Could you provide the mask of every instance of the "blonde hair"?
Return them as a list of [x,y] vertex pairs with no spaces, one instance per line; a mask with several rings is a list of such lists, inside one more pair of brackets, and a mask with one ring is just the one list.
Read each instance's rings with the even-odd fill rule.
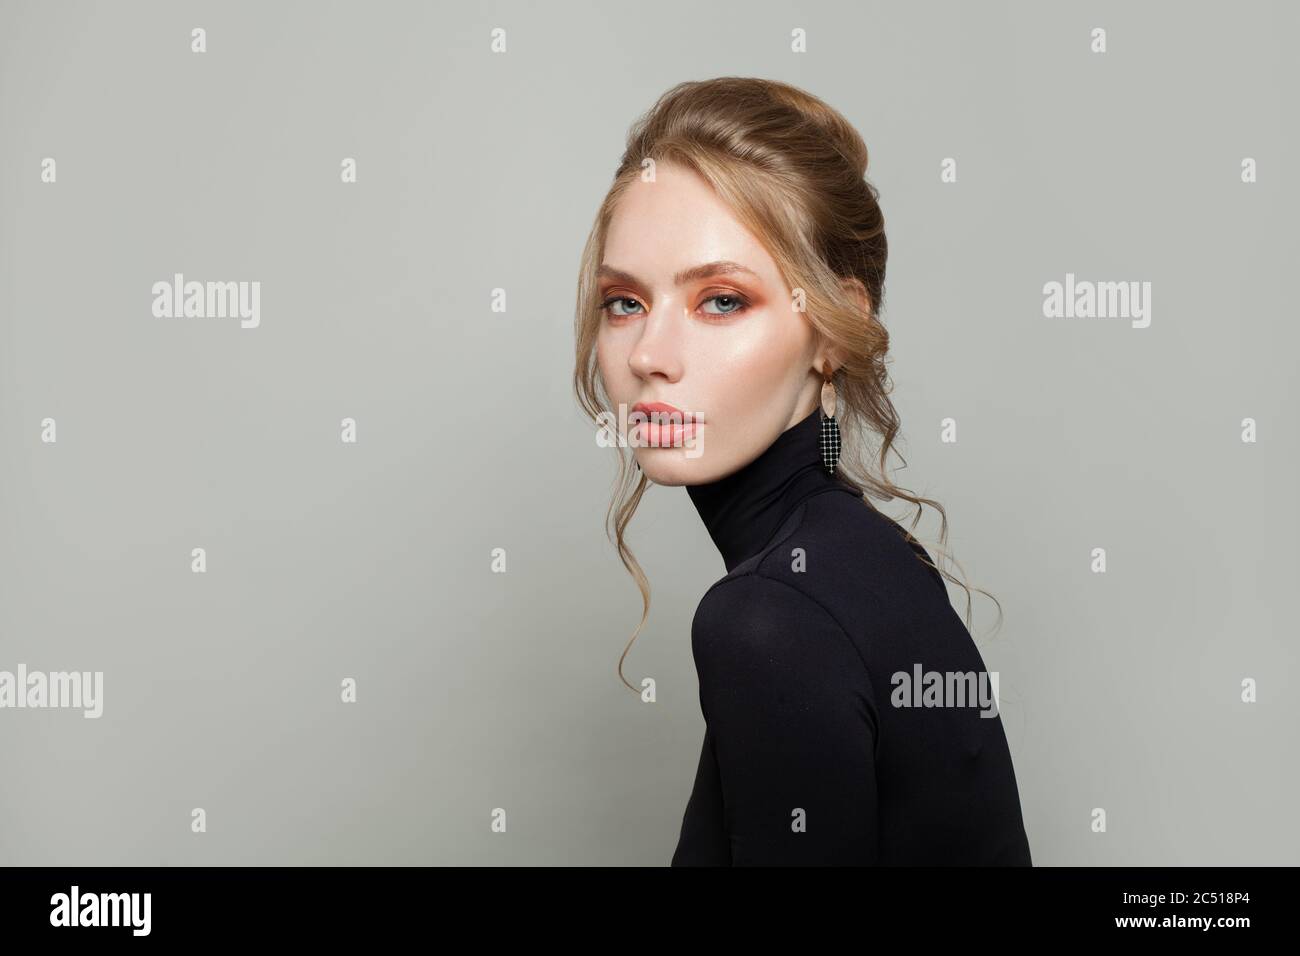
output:
[[[582,255],[577,292],[574,386],[579,404],[594,422],[612,406],[596,365],[595,344],[601,321],[598,277],[609,220],[625,188],[641,174],[646,161],[679,163],[703,177],[739,219],[765,246],[790,288],[804,290],[807,320],[824,335],[842,364],[835,372],[837,414],[844,437],[838,473],[868,504],[900,498],[917,506],[910,528],[916,529],[926,503],[938,511],[942,523],[935,551],[961,568],[947,549],[947,515],[938,501],[912,493],[889,479],[886,458],[892,450],[906,468],[906,459],[892,446],[901,424],[889,396],[893,388],[886,369],[889,337],[879,318],[883,299],[887,246],[877,189],[865,179],[869,151],[860,135],[842,115],[821,100],[787,83],[759,78],[725,77],[680,83],[667,91],[632,127],[612,185],[598,211]],[[649,615],[649,584],[624,535],[650,481],[619,448],[619,474],[605,520],[607,534],[643,596],[643,615],[618,661],[618,675],[631,690],[638,691],[623,675],[623,661]],[[971,587],[939,566],[936,571],[966,590],[966,626],[970,629]],[[864,315],[861,301],[841,280],[855,279],[868,294],[868,312]],[[871,459],[871,443],[878,443],[876,458]]]

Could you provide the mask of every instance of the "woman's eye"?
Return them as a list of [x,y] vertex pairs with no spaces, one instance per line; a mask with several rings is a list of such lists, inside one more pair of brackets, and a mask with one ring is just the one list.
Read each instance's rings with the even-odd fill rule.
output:
[[718,302],[722,308],[716,312],[705,310],[707,314],[728,315],[742,311],[748,304],[741,296],[730,294],[719,294],[709,298],[704,302]]
[[601,303],[601,309],[614,316],[624,317],[634,313],[619,311],[611,311],[614,306],[630,303],[635,307],[641,305],[636,300],[628,297],[612,297]]
[[[705,314],[723,316],[735,314],[744,310],[750,304],[744,297],[734,294],[718,294],[705,299],[703,304],[716,303],[717,309],[702,308]],[[641,304],[634,297],[614,296],[602,301],[600,308],[605,314],[615,317],[629,317],[643,313]]]

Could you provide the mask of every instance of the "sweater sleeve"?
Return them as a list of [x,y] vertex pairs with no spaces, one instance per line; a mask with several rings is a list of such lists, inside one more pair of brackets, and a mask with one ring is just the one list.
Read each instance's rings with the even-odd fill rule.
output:
[[724,824],[733,865],[868,865],[877,862],[879,846],[874,755],[878,718],[865,665],[850,637],[826,609],[795,587],[773,578],[750,574],[720,581],[702,600],[692,627],[692,646],[700,684],[700,700],[720,777]]

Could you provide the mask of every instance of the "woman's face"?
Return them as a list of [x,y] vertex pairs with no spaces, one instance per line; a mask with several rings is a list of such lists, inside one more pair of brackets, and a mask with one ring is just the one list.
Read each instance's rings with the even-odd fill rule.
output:
[[623,432],[647,478],[661,485],[696,485],[722,478],[752,461],[784,431],[813,411],[820,388],[818,337],[803,313],[792,310],[792,290],[784,283],[772,258],[697,173],[677,164],[660,163],[653,183],[638,179],[622,194],[609,225],[599,284],[603,311],[596,345],[598,368],[620,423],[628,421],[638,403],[663,403],[704,422],[696,427],[696,449],[683,447],[683,435],[671,436],[670,429],[630,425]]

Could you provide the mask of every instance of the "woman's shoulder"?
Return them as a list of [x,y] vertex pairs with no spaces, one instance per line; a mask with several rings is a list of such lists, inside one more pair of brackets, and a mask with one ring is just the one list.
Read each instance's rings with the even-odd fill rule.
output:
[[862,632],[865,627],[887,622],[893,631],[910,630],[952,613],[948,592],[926,549],[904,527],[853,493],[832,493],[815,495],[800,504],[763,549],[713,585],[700,603],[703,621],[724,621],[735,614],[750,618],[780,608],[798,611],[805,619],[825,615],[850,634]]
[[710,587],[698,605],[691,627],[692,650],[702,687],[726,687],[737,693],[742,686],[771,685],[772,689],[804,684],[825,690],[831,685],[866,688],[867,674],[860,644],[848,631],[853,626],[804,587],[752,570],[731,573]]
[[966,670],[978,663],[970,636],[951,604],[941,578],[927,561],[927,551],[899,524],[852,494],[821,494],[802,502],[764,548],[706,589],[692,621],[692,647],[702,686],[728,688],[727,693],[739,693],[739,681],[764,680],[779,688],[803,685],[815,689],[843,685],[872,700],[872,675],[890,675],[922,654],[927,662],[947,662]]
[[814,496],[802,503],[759,556],[754,565],[755,570],[780,576],[787,566],[792,573],[848,569],[860,580],[865,577],[873,583],[875,591],[888,595],[900,591],[911,592],[928,584],[936,585],[946,600],[946,589],[929,553],[916,537],[897,521],[854,493],[832,493]]

